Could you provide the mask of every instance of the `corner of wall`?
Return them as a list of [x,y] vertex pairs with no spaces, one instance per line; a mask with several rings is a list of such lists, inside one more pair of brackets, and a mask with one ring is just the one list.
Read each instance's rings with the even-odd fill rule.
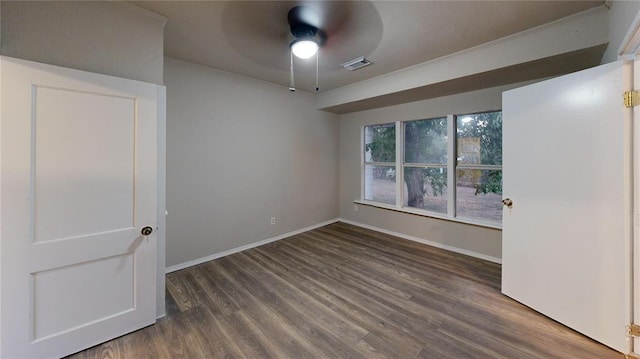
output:
[[318,223],[338,216],[338,145],[339,123],[336,115],[315,109],[314,94],[298,91],[292,93],[285,87],[197,64],[165,57],[165,81],[167,89],[167,206],[169,213],[167,220],[167,266],[171,267],[246,246]]

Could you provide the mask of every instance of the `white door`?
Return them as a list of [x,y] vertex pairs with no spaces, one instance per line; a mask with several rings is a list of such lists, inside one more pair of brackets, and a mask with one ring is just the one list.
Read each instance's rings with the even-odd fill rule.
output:
[[66,355],[132,331],[155,322],[156,258],[155,233],[145,237],[140,234],[144,226],[156,227],[156,107],[157,85],[128,80],[3,57],[0,61],[1,79],[1,248],[1,358],[52,358]]
[[504,208],[503,217],[502,289],[503,293],[544,314],[620,352],[628,352],[628,342],[625,337],[625,326],[630,322],[631,274],[632,181],[631,164],[631,111],[623,107],[622,95],[631,85],[630,65],[616,62],[509,91],[503,93],[503,113],[504,195],[513,201],[513,208]]

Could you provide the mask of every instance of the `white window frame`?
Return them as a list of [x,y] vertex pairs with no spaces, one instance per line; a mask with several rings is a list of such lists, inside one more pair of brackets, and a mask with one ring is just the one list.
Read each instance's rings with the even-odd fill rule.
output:
[[[449,172],[450,158],[450,144],[451,120],[450,116],[442,116],[440,117],[436,117],[417,120],[399,121],[398,123],[401,129],[401,138],[402,144],[401,151],[397,151],[396,155],[400,157],[401,169],[401,181],[397,186],[400,188],[398,206],[403,209],[414,210],[430,214],[451,217],[456,217],[451,215],[451,194],[449,190],[450,180]],[[405,163],[405,149],[404,142],[405,124],[409,122],[418,121],[438,120],[446,117],[447,123],[447,164],[429,163]],[[447,172],[447,213],[442,213],[406,206],[404,206],[404,169],[408,167],[421,168],[444,168]]]
[[[404,159],[404,123],[416,120],[397,121],[363,125],[360,130],[361,136],[360,144],[361,150],[361,193],[360,200],[355,200],[354,203],[411,214],[457,222],[498,229],[502,229],[502,224],[478,219],[461,217],[456,217],[456,195],[457,189],[456,185],[457,169],[503,170],[501,165],[457,164],[457,118],[471,114],[502,111],[501,109],[474,112],[456,115],[450,114],[446,116],[447,120],[447,165],[436,164],[428,167],[438,167],[447,169],[447,214],[404,206],[404,170],[405,166]],[[388,204],[365,199],[365,165],[376,165],[387,166],[391,163],[365,162],[365,127],[382,125],[395,123],[396,151],[395,165],[396,177],[396,198],[395,205]],[[443,118],[444,116],[421,119],[425,120]]]
[[[501,111],[503,110],[492,110],[486,111],[474,112],[465,114],[451,115],[455,122],[453,128],[453,134],[454,138],[453,145],[453,156],[449,157],[449,160],[453,159],[453,163],[455,171],[453,181],[453,185],[455,189],[453,192],[457,192],[457,181],[456,183],[458,169],[467,170],[498,170],[502,171],[502,165],[494,165],[472,164],[457,164],[457,144],[458,140],[457,133],[457,119],[459,118],[476,114],[495,112]],[[458,217],[456,212],[454,213],[454,217],[462,221],[482,221],[476,219],[464,217]],[[454,204],[453,202],[454,212],[456,207],[455,198],[454,197]],[[486,222],[491,223],[497,224],[494,222]],[[500,226],[501,229],[501,223]]]
[[[396,203],[396,207],[398,204],[398,199],[401,193],[398,189],[398,174],[397,170],[398,158],[398,121],[394,122],[386,122],[361,126],[361,138],[360,143],[361,149],[360,153],[361,157],[361,193],[360,197],[363,204],[379,204],[384,206],[388,206],[388,204],[371,200],[366,200],[366,190],[365,186],[366,182],[366,166],[377,166],[394,167],[396,171],[396,191],[395,195]],[[366,162],[366,150],[365,146],[366,136],[366,127],[383,126],[393,124],[395,125],[395,133],[396,147],[395,156],[396,154],[395,162]],[[403,204],[401,200],[399,204]]]

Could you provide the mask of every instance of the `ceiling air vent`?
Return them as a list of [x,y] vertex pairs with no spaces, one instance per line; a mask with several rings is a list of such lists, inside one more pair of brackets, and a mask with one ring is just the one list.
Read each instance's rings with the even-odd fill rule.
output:
[[346,69],[352,71],[366,66],[372,64],[372,62],[362,56],[344,63],[341,66]]

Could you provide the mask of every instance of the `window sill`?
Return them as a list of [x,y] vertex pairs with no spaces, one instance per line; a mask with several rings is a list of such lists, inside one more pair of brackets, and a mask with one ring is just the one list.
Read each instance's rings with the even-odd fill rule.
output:
[[442,214],[404,207],[400,208],[392,205],[364,200],[354,200],[353,202],[357,204],[379,208],[388,210],[420,216],[444,220],[454,222],[472,225],[482,227],[501,230],[502,228],[501,224],[499,224],[478,220],[463,218],[452,218]]

